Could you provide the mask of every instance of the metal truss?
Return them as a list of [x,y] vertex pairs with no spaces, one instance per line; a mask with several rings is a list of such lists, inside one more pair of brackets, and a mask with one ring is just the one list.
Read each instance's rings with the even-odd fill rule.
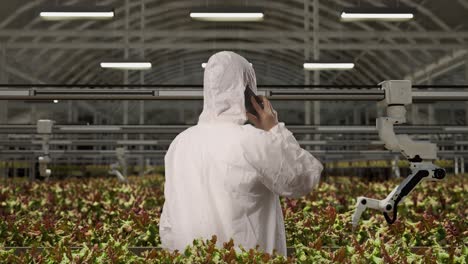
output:
[[[54,125],[53,134],[100,134],[104,133],[109,134],[177,134],[189,128],[189,125]],[[328,126],[306,125],[289,125],[288,129],[295,134],[377,134],[377,130],[375,126]],[[468,134],[468,126],[399,126],[394,129],[399,134]],[[36,125],[0,125],[0,134],[37,134]]]
[[[89,61],[97,61],[109,50],[122,51],[126,49],[154,51],[147,54],[148,59],[160,58],[168,52],[176,53],[185,50],[189,53],[198,53],[189,65],[184,71],[184,76],[193,76],[190,80],[201,74],[200,64],[213,50],[228,49],[251,51],[251,59],[261,61],[265,57],[257,55],[273,50],[283,58],[290,58],[290,50],[298,52],[292,59],[297,62],[303,60],[303,50],[307,48],[304,40],[316,37],[320,39],[318,48],[327,56],[335,57],[346,53],[350,58],[358,57],[358,68],[352,72],[339,74],[321,73],[323,80],[332,79],[339,83],[350,83],[359,75],[361,82],[376,79],[400,78],[409,72],[402,72],[403,66],[390,71],[372,65],[382,65],[382,57],[400,64],[407,59],[419,67],[428,62],[428,58],[441,56],[448,51],[466,48],[468,31],[455,32],[444,22],[441,14],[433,12],[422,3],[417,4],[412,1],[400,1],[403,5],[418,8],[418,19],[409,23],[412,30],[402,30],[398,24],[385,22],[375,22],[376,27],[363,23],[354,23],[350,29],[342,30],[343,26],[337,19],[339,9],[356,4],[344,1],[321,2],[319,12],[313,13],[320,16],[320,31],[314,32],[303,28],[304,7],[312,7],[310,0],[306,5],[303,0],[292,0],[285,2],[257,1],[256,5],[263,6],[272,18],[260,24],[249,24],[246,29],[230,30],[221,30],[214,28],[200,28],[201,24],[194,23],[187,18],[187,11],[192,7],[206,4],[195,1],[171,1],[153,5],[154,0],[131,1],[127,7],[114,0],[101,1],[103,4],[114,5],[118,14],[125,14],[128,9],[133,10],[127,17],[106,23],[91,21],[74,28],[80,32],[78,40],[74,35],[75,31],[68,30],[71,22],[59,22],[51,25],[46,29],[37,28],[41,22],[36,16],[19,31],[5,29],[17,18],[34,10],[47,1],[27,2],[0,23],[0,39],[5,38],[7,48],[20,58],[29,57],[28,51],[35,50],[29,61],[38,61],[48,58],[51,63],[44,67],[45,72],[56,68],[57,62],[65,68],[76,65],[76,58],[85,59],[85,54]],[[180,76],[181,61],[168,60],[162,69],[148,75],[156,81],[161,82],[160,76]],[[77,81],[84,80],[99,81],[100,71],[95,69],[84,73]],[[382,7],[382,3],[368,0],[361,4]],[[295,74],[296,69],[286,70],[285,76]],[[312,15],[306,19],[312,25],[315,19]],[[281,66],[273,62],[269,69],[275,69]],[[266,68],[258,68],[259,75],[264,74]],[[74,4],[80,1],[72,0],[64,4]],[[465,1],[458,1],[460,6],[464,8]],[[60,78],[59,72],[54,72],[55,78]],[[132,30],[124,30],[127,23]],[[76,50],[73,56],[69,56],[72,50]],[[124,44],[126,40],[131,40],[129,45]],[[176,28],[176,30],[168,30],[164,28]],[[228,39],[219,43],[218,39]],[[301,75],[303,69],[297,68]],[[57,81],[69,81],[64,78]],[[105,26],[105,30],[98,29]],[[83,64],[90,64],[84,60]],[[139,11],[133,12],[139,7]]]

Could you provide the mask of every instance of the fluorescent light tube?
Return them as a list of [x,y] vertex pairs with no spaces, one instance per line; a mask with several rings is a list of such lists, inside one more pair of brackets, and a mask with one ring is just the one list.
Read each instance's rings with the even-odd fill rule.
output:
[[[201,64],[202,68],[205,68],[207,64],[208,63],[203,63]],[[252,63],[249,63],[251,67],[252,65],[253,67]]]
[[58,102],[59,104],[59,100],[53,100],[53,103],[57,104]]
[[264,16],[263,13],[190,13],[190,17],[196,20],[207,21],[226,21],[230,22],[253,21],[259,21],[263,20]]
[[100,65],[103,68],[115,69],[130,70],[146,70],[151,68],[152,64],[149,62],[101,62]]
[[346,22],[353,21],[367,21],[372,20],[393,21],[405,21],[410,20],[414,18],[413,10],[396,9],[388,8],[355,8],[353,9],[343,10],[340,16],[342,21]]
[[114,17],[114,12],[41,12],[39,16],[45,20],[63,20],[84,19],[110,19]]
[[309,70],[346,70],[353,69],[354,67],[354,63],[350,63],[332,62],[313,62],[311,63],[304,63],[303,65],[304,69]]
[[192,10],[190,14],[190,17],[195,20],[206,21],[213,21],[236,22],[247,22],[262,21],[264,17],[263,11],[258,8],[240,7],[215,7],[213,8],[200,8]]
[[343,12],[341,15],[342,20],[354,21],[361,20],[393,20],[391,21],[400,20],[409,20],[413,18],[413,14],[405,13],[386,14],[368,13],[347,13]]
[[67,20],[90,19],[96,20],[107,19],[111,19],[115,16],[115,12],[112,8],[100,6],[91,7],[87,6],[82,7],[78,6],[61,6],[57,7],[45,8],[43,12],[42,10],[39,15],[42,19],[47,20]]

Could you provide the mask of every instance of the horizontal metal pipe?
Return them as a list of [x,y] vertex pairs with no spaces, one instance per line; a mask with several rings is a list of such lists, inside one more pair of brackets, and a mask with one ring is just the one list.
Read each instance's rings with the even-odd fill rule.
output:
[[[393,157],[401,154],[384,150],[368,150],[352,151],[330,150],[314,150],[309,152],[312,154],[320,157],[324,156],[328,158],[341,158],[346,155],[357,156],[364,156],[370,159],[374,158],[377,156],[386,156]],[[115,157],[117,153],[113,150],[99,150],[95,151],[91,150],[52,150],[49,154],[53,157],[71,156],[78,157]],[[16,156],[19,157],[23,157],[33,155],[38,156],[44,153],[40,150],[5,150],[0,152],[0,156],[11,158]],[[167,150],[127,150],[125,156],[147,156],[151,157],[164,156]],[[440,157],[468,156],[468,151],[440,151],[436,154]]]
[[[53,134],[95,134],[99,133],[120,134],[177,134],[192,126],[188,125],[100,125],[55,125],[53,128]],[[377,130],[375,126],[325,126],[303,125],[288,125],[287,128],[296,134],[377,134]],[[468,134],[468,126],[395,126],[396,133],[401,134]],[[0,125],[0,134],[37,134],[36,125]]]
[[[121,146],[119,145],[130,146],[134,145],[137,146],[166,146],[171,144],[172,140],[50,140],[49,145],[61,145],[84,146],[96,145],[105,146]],[[384,141],[374,140],[330,140],[304,141],[298,140],[298,143],[303,146],[353,146],[384,145]],[[43,141],[39,140],[0,140],[0,145],[7,146],[22,146],[41,145]],[[430,141],[440,146],[468,146],[468,141],[459,141],[449,140],[443,141],[439,140],[435,141]]]
[[[194,89],[165,90],[159,89],[91,89],[87,88],[71,89],[35,89],[37,88],[23,89],[0,89],[0,100],[20,100],[24,101],[65,100],[203,100],[203,91]],[[266,96],[269,100],[297,100],[302,101],[306,100],[323,101],[380,101],[386,98],[383,90],[375,89],[352,89],[348,90],[336,89],[332,89],[328,90],[324,89],[305,90],[299,89],[269,89],[265,90],[259,90],[257,94]],[[430,91],[413,91],[413,102],[455,101],[468,101],[468,91],[458,90],[442,90],[438,91],[432,90]]]
[[[155,89],[166,88],[175,88],[180,89],[195,88],[202,89],[204,84],[92,84],[94,83],[86,84],[70,84],[66,83],[62,84],[4,84],[0,83],[0,88],[72,88],[113,88],[111,89],[120,88],[136,89],[139,88],[151,88]],[[380,88],[381,86],[377,84],[358,84],[354,85],[332,84],[322,84],[316,85],[312,84],[306,85],[286,85],[264,84],[258,84],[257,87],[260,88],[310,88],[342,89],[348,89],[352,88],[361,89]],[[468,89],[468,85],[431,85],[413,84],[412,87],[420,89],[435,88]]]

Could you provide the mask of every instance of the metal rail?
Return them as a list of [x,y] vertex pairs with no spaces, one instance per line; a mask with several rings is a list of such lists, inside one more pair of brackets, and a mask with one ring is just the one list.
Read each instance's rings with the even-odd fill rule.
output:
[[[324,156],[336,158],[337,157],[343,157],[344,155],[361,156],[366,156],[373,159],[376,156],[387,156],[393,157],[401,153],[391,152],[387,150],[354,150],[350,151],[332,150],[311,150],[310,153],[316,156]],[[51,157],[57,156],[91,157],[115,157],[115,150],[51,150],[50,153]],[[0,156],[12,157],[43,154],[43,151],[39,150],[0,150]],[[126,150],[125,155],[132,156],[151,156],[153,157],[166,155],[166,150]],[[437,155],[442,157],[462,156],[468,156],[468,150],[465,151],[461,150],[459,151],[439,151]]]
[[[76,140],[59,139],[55,140],[50,140],[49,145],[60,145],[83,146],[97,146],[95,145],[104,146],[157,146],[166,146],[171,144],[172,140],[99,140]],[[367,146],[371,145],[376,146],[384,145],[384,142],[379,140],[308,140],[302,141],[298,139],[298,143],[303,146]],[[7,146],[22,146],[41,145],[43,141],[37,140],[0,140],[0,145]],[[468,141],[458,140],[431,140],[432,143],[435,143],[439,146],[468,146]]]
[[[188,88],[197,88],[202,89],[204,84],[91,84],[69,84],[65,83],[63,84],[0,84],[0,88],[126,88],[130,89],[139,88],[179,88],[183,89]],[[258,84],[257,88],[312,88],[316,89],[320,88],[331,89],[329,88],[340,89],[347,89],[354,88],[358,89],[367,88],[365,89],[374,88],[380,88],[382,85],[374,84],[358,84],[354,85],[326,84],[322,84],[316,85],[312,84],[306,85],[280,85]],[[468,89],[468,85],[427,85],[413,84],[412,87],[419,89],[443,89],[447,88],[452,89]]]
[[[53,134],[97,134],[101,133],[114,134],[177,134],[192,126],[190,125],[54,125]],[[287,128],[295,134],[377,134],[377,130],[375,126],[326,126],[304,125],[288,125]],[[402,134],[468,134],[468,126],[395,126],[396,133]],[[0,125],[0,134],[37,134],[36,125]]]
[[[21,88],[8,89],[0,89],[0,100],[44,101],[47,100],[203,100],[203,91],[199,89],[118,89],[108,89],[72,88],[68,89],[44,88],[39,89],[35,88],[24,89]],[[259,90],[257,94],[266,96],[270,100],[298,100],[302,101],[306,100],[331,101],[380,101],[384,99],[385,95],[383,90],[375,89],[353,89],[345,90],[341,89],[319,90],[287,89],[268,89],[266,90]],[[458,90],[433,90],[429,91],[413,91],[413,102],[419,102],[448,101],[468,101],[468,91]]]

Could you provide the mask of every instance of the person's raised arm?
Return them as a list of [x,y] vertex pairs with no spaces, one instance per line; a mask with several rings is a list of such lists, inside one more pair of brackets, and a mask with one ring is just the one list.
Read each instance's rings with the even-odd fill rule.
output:
[[322,164],[313,156],[308,151],[301,148],[292,134],[285,126],[284,123],[278,123],[277,114],[268,100],[262,96],[264,106],[263,110],[252,97],[252,103],[257,112],[257,116],[247,112],[248,119],[252,123],[259,129],[247,140],[244,147],[245,151],[245,157],[250,164],[260,173],[262,183],[272,191],[281,196],[294,197],[299,197],[307,194],[319,183],[320,175],[323,169]]

